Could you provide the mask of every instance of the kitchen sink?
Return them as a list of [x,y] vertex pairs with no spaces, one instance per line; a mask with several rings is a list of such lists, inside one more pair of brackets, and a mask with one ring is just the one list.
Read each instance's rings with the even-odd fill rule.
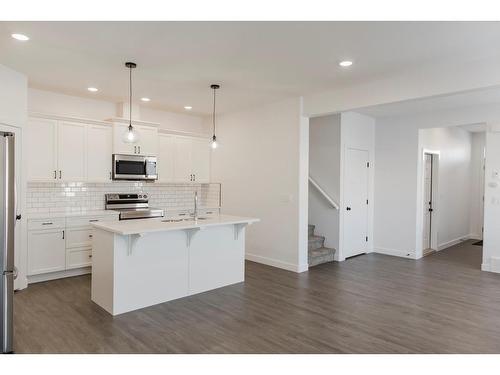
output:
[[[162,220],[162,222],[173,223],[191,221],[197,221],[193,218],[180,218],[176,219],[166,219]],[[205,217],[198,217],[197,220],[206,220],[209,218]]]

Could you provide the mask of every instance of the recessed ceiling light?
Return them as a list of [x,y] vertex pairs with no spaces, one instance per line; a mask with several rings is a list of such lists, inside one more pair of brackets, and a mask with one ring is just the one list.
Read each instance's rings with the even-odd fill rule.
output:
[[187,110],[191,110],[192,108],[192,106],[184,106],[184,109]]
[[93,92],[97,92],[98,90],[98,88],[92,87],[88,87],[88,91]]
[[353,62],[349,60],[346,60],[339,62],[339,66],[344,67],[350,67],[353,63]]
[[149,102],[151,99],[146,97],[142,97],[141,100],[141,101],[145,102]]
[[30,38],[27,36],[23,34],[16,33],[12,33],[14,34],[11,34],[12,38],[13,38],[20,41],[28,41]]

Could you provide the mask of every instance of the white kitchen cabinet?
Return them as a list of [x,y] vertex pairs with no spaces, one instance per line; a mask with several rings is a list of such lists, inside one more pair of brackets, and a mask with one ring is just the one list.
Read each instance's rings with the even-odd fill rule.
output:
[[28,275],[34,275],[65,270],[66,266],[65,233],[63,228],[55,228],[53,229],[29,231],[28,234]]
[[191,138],[191,154],[192,172],[194,176],[193,179],[195,182],[204,183],[208,183],[210,180],[210,156],[211,156],[209,143],[207,140],[200,138]]
[[156,156],[158,152],[158,130],[156,127],[146,126],[137,126],[137,130],[140,135],[138,143],[138,154],[148,156]]
[[81,123],[59,122],[58,127],[57,145],[58,163],[58,176],[59,180],[70,181],[86,181],[86,171],[87,135],[87,125]]
[[53,181],[57,179],[57,120],[37,118],[30,118],[26,130],[25,138],[26,140],[25,147],[27,159],[27,176],[29,181]]
[[87,159],[87,181],[92,182],[107,182],[111,180],[112,176],[112,127],[105,125],[89,125],[87,129],[87,140],[88,138],[86,155]]
[[158,129],[153,126],[133,125],[134,129],[138,133],[139,137],[138,141],[134,143],[127,143],[123,141],[123,135],[127,132],[129,124],[124,123],[113,123],[113,153],[118,154],[137,155],[156,156],[158,151]]
[[205,139],[201,138],[179,136],[175,138],[174,155],[175,165],[174,169],[176,182],[195,182],[206,183],[210,181],[210,153],[209,144]]
[[158,139],[159,143],[158,152],[158,176],[160,182],[171,182],[175,181],[175,136],[171,135],[163,134],[159,134]]
[[175,165],[174,169],[175,179],[176,182],[189,182],[193,180],[192,175],[191,148],[191,139],[186,137],[176,137],[174,141],[174,155]]

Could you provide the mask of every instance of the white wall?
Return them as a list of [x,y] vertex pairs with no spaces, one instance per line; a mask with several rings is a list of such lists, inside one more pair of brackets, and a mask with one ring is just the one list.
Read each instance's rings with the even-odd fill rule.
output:
[[499,175],[500,171],[500,125],[495,125],[490,127],[486,135],[485,193],[484,220],[484,238],[482,270],[500,273],[500,179]]
[[[309,125],[309,174],[322,188],[326,192],[338,203],[340,196],[340,163],[341,149],[340,114],[315,118],[311,119]],[[331,207],[330,205],[314,186],[309,183],[309,223],[316,226],[315,233],[319,235],[325,236],[325,246],[330,248],[339,249],[339,211]]]
[[[117,116],[118,104],[107,101],[86,98],[73,96],[47,91],[30,88],[28,91],[28,110],[31,112],[36,112],[100,120],[108,119]],[[203,117],[157,110],[142,106],[140,109],[140,119],[144,121],[155,122],[160,124],[161,129],[194,133],[204,135],[208,135],[208,129],[204,122]]]
[[[472,141],[471,134],[467,131],[457,127],[419,129],[419,142],[420,158],[423,158],[423,150],[430,150],[439,152],[439,160],[437,164],[437,192],[434,190],[434,200],[433,225],[432,229],[437,236],[437,245],[439,250],[457,243],[461,240],[470,237],[470,224],[472,197],[471,193],[472,185],[472,170],[471,149]],[[423,210],[423,179],[419,177],[417,192],[419,199],[417,203],[417,210]],[[422,231],[423,225],[418,215],[417,227]],[[418,248],[422,248],[422,239],[420,235],[420,244]]]
[[484,184],[484,160],[485,154],[486,132],[477,132],[471,134],[471,194],[470,221],[470,233],[472,237],[482,239],[482,232],[484,212],[483,208]]
[[343,112],[341,115],[341,150],[340,175],[342,176],[340,188],[339,237],[339,248],[335,255],[335,259],[341,261],[345,259],[343,252],[343,239],[347,231],[357,229],[344,226],[344,216],[346,212],[345,192],[348,187],[346,184],[346,174],[345,167],[347,150],[350,148],[368,151],[370,167],[368,173],[368,199],[370,203],[368,206],[368,235],[367,252],[373,251],[374,243],[374,181],[375,171],[374,167],[376,151],[375,150],[375,119],[371,117],[355,112]]
[[[218,117],[217,136],[222,145],[212,153],[212,175],[214,180],[223,182],[222,211],[227,214],[233,214],[261,218],[260,222],[248,227],[246,255],[247,259],[295,271],[307,270],[307,253],[303,254],[303,245],[307,246],[307,223],[300,224],[301,203],[307,205],[307,190],[300,187],[307,178],[307,153],[307,132],[303,131],[307,124],[301,117],[301,102],[298,97],[252,109],[233,113],[228,113]],[[305,194],[305,203],[301,198]]]
[[21,127],[23,126],[26,120],[27,112],[27,77],[0,64],[0,123]]

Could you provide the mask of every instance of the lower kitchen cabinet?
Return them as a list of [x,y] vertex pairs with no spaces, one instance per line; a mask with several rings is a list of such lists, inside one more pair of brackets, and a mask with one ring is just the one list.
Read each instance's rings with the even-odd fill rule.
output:
[[92,264],[92,247],[93,229],[89,223],[102,220],[110,221],[118,219],[118,214],[106,216],[80,216],[76,217],[28,220],[28,252],[27,256],[28,269],[27,278],[37,276],[28,282],[35,282],[70,276],[74,276],[76,271],[80,274],[89,272],[89,268]]
[[66,269],[66,260],[65,237],[64,228],[58,228],[56,229],[34,230],[28,232],[28,275],[34,275],[53,272],[62,271]]

